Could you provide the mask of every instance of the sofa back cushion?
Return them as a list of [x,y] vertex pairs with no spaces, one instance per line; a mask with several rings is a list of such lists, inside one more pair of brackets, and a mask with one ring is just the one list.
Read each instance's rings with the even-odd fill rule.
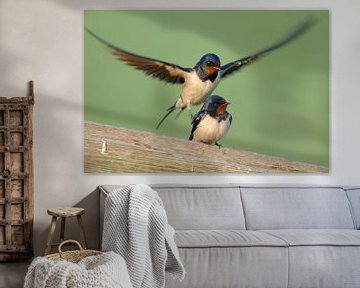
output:
[[156,190],[163,201],[168,218],[169,223],[177,230],[245,230],[244,214],[243,213],[239,187],[220,187],[190,186],[176,187],[172,186],[168,187],[162,186],[151,186]]
[[346,190],[347,195],[350,202],[354,218],[356,229],[360,229],[360,188],[351,188]]
[[274,229],[354,229],[354,223],[348,199],[345,192],[342,188],[332,188],[326,187],[322,188],[316,187],[303,187],[299,188],[289,187],[240,187],[247,229],[251,230]]

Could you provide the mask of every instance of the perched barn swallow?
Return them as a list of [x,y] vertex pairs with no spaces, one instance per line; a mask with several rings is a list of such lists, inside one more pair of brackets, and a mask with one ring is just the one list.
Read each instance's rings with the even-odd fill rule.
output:
[[227,106],[229,103],[223,97],[216,95],[212,95],[207,97],[202,107],[198,113],[194,117],[192,123],[193,127],[189,139],[197,142],[201,142],[207,144],[220,146],[221,145],[217,142],[224,137],[230,127],[232,120],[231,114],[226,111]]
[[183,109],[188,108],[191,116],[191,109],[192,105],[198,105],[202,104],[207,96],[209,96],[216,87],[221,79],[228,76],[242,67],[252,62],[262,56],[285,45],[298,37],[308,30],[313,24],[313,20],[311,19],[302,23],[276,43],[254,53],[229,63],[222,66],[220,59],[217,55],[210,53],[203,55],[193,68],[184,68],[178,65],[138,55],[127,51],[115,46],[85,27],[86,31],[96,39],[107,46],[115,57],[136,69],[141,70],[148,75],[173,84],[183,84],[180,96],[174,104],[168,110],[157,126],[157,130],[162,123],[172,112],[178,108]]

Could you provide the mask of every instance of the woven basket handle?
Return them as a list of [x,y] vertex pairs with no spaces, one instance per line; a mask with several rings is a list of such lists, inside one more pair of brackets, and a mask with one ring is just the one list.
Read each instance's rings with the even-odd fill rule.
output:
[[66,240],[62,242],[61,242],[58,248],[58,253],[59,251],[60,255],[63,253],[62,249],[63,245],[67,244],[68,243],[76,244],[79,248],[80,252],[84,251],[83,250],[82,246],[81,245],[78,241],[74,240]]

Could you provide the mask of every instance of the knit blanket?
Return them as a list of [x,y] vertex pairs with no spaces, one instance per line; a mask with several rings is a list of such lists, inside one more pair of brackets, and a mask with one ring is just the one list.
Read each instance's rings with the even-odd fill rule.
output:
[[131,281],[134,288],[161,288],[165,287],[165,271],[171,275],[174,279],[182,280],[185,275],[185,271],[180,259],[178,249],[174,240],[174,229],[168,224],[166,213],[164,209],[162,201],[156,192],[148,186],[144,184],[126,186],[122,189],[116,190],[109,194],[105,201],[104,226],[103,230],[102,251],[113,251],[121,255],[126,261]]
[[74,263],[63,260],[50,260],[44,257],[38,257],[34,259],[28,269],[25,279],[24,288],[51,288],[55,287],[60,288],[86,288],[90,287],[105,288],[132,288],[132,287],[124,259],[119,255],[113,252],[109,252],[99,255],[86,257],[76,264]]

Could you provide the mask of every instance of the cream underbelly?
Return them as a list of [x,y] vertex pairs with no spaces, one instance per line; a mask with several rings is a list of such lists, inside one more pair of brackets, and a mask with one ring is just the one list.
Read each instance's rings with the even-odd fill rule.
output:
[[198,125],[196,129],[193,134],[193,138],[195,141],[204,143],[209,144],[214,144],[221,139],[222,139],[228,130],[230,125],[229,118],[225,121],[218,122],[218,120],[208,115],[206,115]]
[[209,96],[216,87],[220,79],[220,76],[218,76],[213,83],[209,80],[203,81],[198,77],[196,73],[192,73],[186,80],[181,93],[181,101],[175,106],[182,107],[202,104],[207,96]]

